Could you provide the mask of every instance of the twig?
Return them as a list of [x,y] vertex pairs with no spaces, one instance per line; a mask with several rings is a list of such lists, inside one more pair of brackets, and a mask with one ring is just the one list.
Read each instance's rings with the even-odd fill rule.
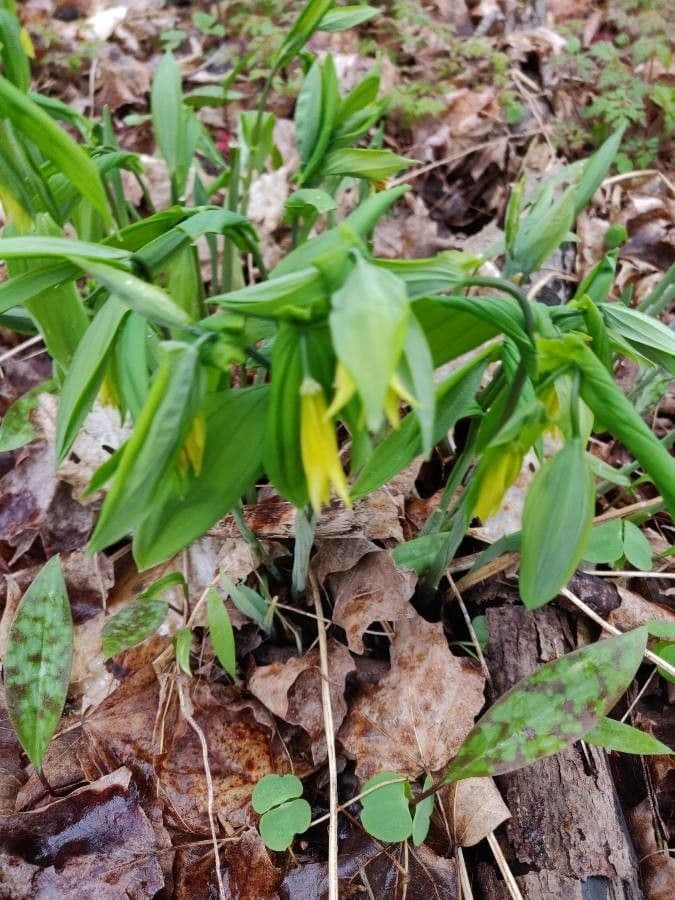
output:
[[188,723],[196,734],[200,742],[207,788],[207,808],[214,852],[219,895],[220,900],[227,900],[222,878],[219,849],[219,844],[214,815],[214,791],[208,756],[208,745],[203,731],[192,715],[192,704],[185,692],[185,683],[182,679],[178,681],[178,689],[181,711]]
[[314,572],[309,568],[308,589],[312,596],[317,617],[320,623],[318,630],[319,653],[320,659],[322,703],[325,734],[327,745],[329,776],[329,830],[328,867],[328,900],[338,900],[338,810],[337,765],[335,746],[335,734],[330,692],[330,684],[328,666],[328,653],[325,627],[323,625],[323,611],[321,605],[319,586]]
[[620,570],[610,571],[590,569],[592,570],[581,569],[586,574],[607,578],[620,577],[658,578],[669,579],[675,579],[675,573],[671,572],[646,572],[637,570],[633,571],[627,570]]
[[[568,589],[564,587],[560,593],[590,618],[604,630],[615,636],[621,635],[624,633],[601,617]],[[675,677],[675,666],[671,664],[664,659],[646,649],[644,653],[644,658],[650,661],[669,674]]]
[[461,894],[461,900],[473,900],[473,896],[465,860],[463,855],[462,848],[458,846],[456,852],[459,871],[459,883]]
[[512,900],[524,900],[513,874],[493,832],[490,832],[487,836],[488,843],[504,879]]
[[654,506],[661,506],[664,502],[662,495],[657,497],[642,501],[637,502],[628,506],[610,510],[594,518],[594,524],[598,524],[618,518],[622,518],[635,514],[633,513],[641,512]]
[[658,670],[655,667],[651,672],[644,684],[635,697],[622,717],[620,721],[625,722],[637,704],[648,688]]
[[637,179],[646,177],[657,176],[662,180],[672,194],[675,195],[675,186],[661,171],[654,169],[647,169],[643,170],[639,170],[622,173],[605,179],[602,183],[603,188],[623,181]]
[[0,356],[0,365],[4,363],[15,356],[19,355],[24,350],[42,341],[42,335],[36,335],[30,338],[7,351]]
[[492,680],[482,649],[461,594],[458,589],[451,575],[447,572],[447,577],[452,591],[459,605],[466,624],[470,634],[473,645],[481,665],[486,680],[491,687],[492,685]]

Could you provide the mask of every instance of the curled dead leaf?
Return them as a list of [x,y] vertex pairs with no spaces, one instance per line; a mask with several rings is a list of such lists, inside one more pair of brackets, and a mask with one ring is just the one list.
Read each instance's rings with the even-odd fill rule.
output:
[[492,778],[469,778],[448,786],[440,794],[456,843],[463,848],[475,845],[510,817],[510,812]]

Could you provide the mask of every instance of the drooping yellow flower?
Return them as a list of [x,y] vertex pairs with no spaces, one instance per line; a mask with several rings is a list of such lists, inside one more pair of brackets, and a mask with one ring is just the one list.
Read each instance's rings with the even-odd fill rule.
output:
[[206,437],[206,420],[203,412],[199,412],[195,417],[181,449],[178,461],[179,470],[183,475],[187,470],[189,465],[192,469],[196,477],[201,473]]
[[347,481],[339,458],[337,441],[334,427],[327,415],[327,408],[323,388],[313,378],[304,378],[301,387],[301,416],[300,433],[301,457],[305,472],[311,505],[316,513],[320,512],[322,505],[330,501],[331,485],[346,506],[351,506]]
[[[411,406],[418,405],[417,401],[404,386],[398,374],[394,373],[390,380],[384,400],[384,412],[392,428],[397,429],[400,420],[399,411],[399,401],[402,400]],[[356,383],[347,369],[342,363],[338,361],[334,383],[335,393],[330,406],[326,411],[326,422],[330,419],[349,403],[357,390]]]
[[98,397],[101,405],[113,408],[119,410],[121,409],[121,403],[116,381],[111,370],[108,369],[101,384]]
[[501,503],[506,492],[515,481],[521,471],[524,455],[521,447],[515,441],[488,449],[484,455],[481,463],[482,475],[479,487],[478,498],[474,508],[474,513],[484,522],[500,509]]

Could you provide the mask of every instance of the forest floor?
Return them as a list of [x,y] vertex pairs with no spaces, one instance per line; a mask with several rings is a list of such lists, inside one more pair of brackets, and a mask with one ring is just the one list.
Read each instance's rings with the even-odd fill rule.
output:
[[[200,598],[221,573],[257,588],[260,562],[229,516],[173,561],[139,575],[126,545],[92,557],[83,552],[98,508],[80,497],[95,466],[107,419],[79,439],[75,455],[55,473],[49,422],[42,422],[45,438],[0,456],[0,655],[18,599],[48,557],[61,553],[76,627],[74,664],[66,714],[45,760],[44,775],[59,799],[55,801],[22,755],[0,701],[0,897],[217,898],[213,840],[214,828],[226,897],[318,899],[327,893],[326,821],[297,839],[293,853],[272,854],[262,845],[250,799],[252,788],[265,773],[293,771],[302,778],[315,820],[328,812],[327,758],[315,605],[295,605],[286,583],[275,586],[277,628],[267,635],[230,603],[242,681],[224,681],[208,640],[193,645],[191,680],[176,671],[170,636],[189,619],[197,634],[205,622]],[[386,768],[415,776],[444,767],[484,706],[538,666],[597,637],[597,625],[560,601],[531,614],[518,602],[516,554],[473,566],[484,547],[519,529],[525,487],[533,474],[526,465],[498,515],[469,533],[451,567],[447,588],[429,605],[419,599],[415,575],[395,568],[390,549],[416,534],[436,504],[452,457],[438,451],[348,511],[335,504],[319,519],[313,564],[327,622],[331,704],[338,739],[340,872],[342,896],[361,898],[440,898],[513,896],[503,873],[507,865],[525,898],[672,898],[675,894],[675,859],[661,848],[673,845],[675,767],[670,757],[629,757],[580,744],[513,775],[470,781],[445,794],[425,845],[383,846],[362,831],[354,798],[363,780]],[[622,116],[630,123],[616,175],[608,179],[576,223],[577,240],[535,279],[534,294],[559,304],[603,254],[607,227],[625,225],[615,290],[640,301],[675,261],[675,171],[672,167],[675,72],[668,35],[675,11],[667,2],[536,0],[529,4],[494,0],[393,0],[377,4],[382,15],[356,32],[314,36],[310,49],[333,51],[343,85],[353,84],[380,55],[384,85],[392,98],[384,143],[420,163],[400,179],[414,187],[375,233],[376,254],[394,258],[430,256],[444,248],[484,251],[500,238],[509,186],[526,170],[535,182],[549,178],[565,162],[587,155]],[[174,49],[187,90],[221,83],[243,54],[250,77],[233,79],[231,104],[199,112],[221,150],[228,150],[238,112],[256,104],[270,50],[276,47],[297,5],[280,2],[173,3],[149,0],[24,0],[19,12],[35,47],[33,87],[95,117],[109,107],[121,146],[141,155],[156,208],[169,205],[168,172],[156,155],[147,118],[151,78],[165,47]],[[570,588],[597,613],[621,630],[657,617],[675,623],[675,568],[667,552],[675,540],[671,519],[647,512],[639,521],[653,560],[649,570],[618,574],[604,566],[577,573]],[[264,174],[251,188],[250,217],[263,238],[267,265],[278,262],[288,245],[288,228],[279,227],[294,156],[292,118],[299,73],[291,70],[277,80],[272,99],[283,166]],[[175,611],[156,635],[104,663],[102,625],[161,575],[182,571],[190,597],[174,592]],[[645,665],[617,713],[675,747],[674,687]],[[51,372],[40,346],[0,330],[0,412]],[[245,518],[283,574],[291,573],[293,509],[263,485]],[[627,360],[616,375],[659,437],[673,430],[675,391],[667,383],[641,385],[638,366]],[[640,512],[655,490],[644,482],[628,492],[615,488],[600,498],[600,521]],[[609,438],[594,440],[593,453],[613,467],[629,462],[625,449]],[[481,666],[467,621],[486,631]]]

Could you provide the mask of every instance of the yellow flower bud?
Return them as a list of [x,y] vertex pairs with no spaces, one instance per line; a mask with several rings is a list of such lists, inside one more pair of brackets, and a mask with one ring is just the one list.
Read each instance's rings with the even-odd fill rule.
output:
[[499,510],[503,498],[507,490],[515,481],[521,470],[524,456],[522,451],[515,442],[491,448],[484,454],[481,464],[483,471],[477,501],[473,512],[484,522]]
[[323,504],[330,501],[331,485],[347,506],[351,506],[347,481],[340,460],[334,426],[327,415],[327,408],[323,388],[313,379],[305,378],[301,386],[301,416],[300,433],[301,457],[305,472],[311,505],[318,514]]
[[194,473],[197,477],[201,472],[206,438],[206,421],[203,413],[199,412],[195,417],[180,452],[178,463],[179,471],[184,474],[190,465]]
[[325,414],[326,422],[330,419],[345,406],[348,404],[356,392],[356,385],[349,372],[343,364],[338,362],[336,369],[334,386],[335,392],[333,399]]

